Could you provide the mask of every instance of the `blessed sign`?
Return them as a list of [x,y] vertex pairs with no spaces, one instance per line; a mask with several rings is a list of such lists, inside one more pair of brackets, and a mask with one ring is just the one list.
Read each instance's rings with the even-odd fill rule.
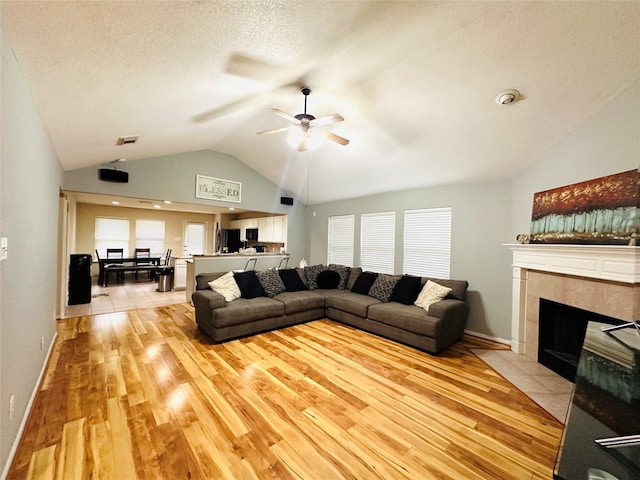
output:
[[212,177],[196,175],[196,190],[195,194],[196,198],[199,198],[229,202],[240,203],[241,201],[241,183],[239,182]]

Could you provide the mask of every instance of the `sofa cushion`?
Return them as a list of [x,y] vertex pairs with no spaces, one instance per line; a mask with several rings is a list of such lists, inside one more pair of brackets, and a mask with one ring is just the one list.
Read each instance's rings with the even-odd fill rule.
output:
[[244,272],[234,272],[234,277],[240,289],[243,298],[250,299],[258,297],[266,296],[266,293],[258,280],[255,271],[246,271]]
[[365,295],[358,294],[358,293],[347,292],[343,294],[331,295],[326,296],[327,306],[333,308],[364,318],[367,318],[367,313],[369,306],[381,303],[378,299]]
[[435,282],[428,280],[419,294],[415,302],[415,305],[428,311],[430,305],[444,299],[452,290],[451,288],[443,286]]
[[292,268],[293,269],[283,269],[278,271],[278,272],[285,287],[287,292],[294,292],[307,290],[306,286],[302,280],[297,270]]
[[405,305],[394,302],[371,305],[368,310],[368,318],[372,320],[402,329],[419,335],[423,335],[435,338],[440,336],[442,332],[442,324],[439,318],[429,316],[427,312],[422,308],[412,305]]
[[341,280],[339,272],[328,270],[324,270],[318,274],[317,279],[317,289],[334,289],[338,288]]
[[211,288],[209,284],[210,282],[219,278],[228,272],[214,272],[212,273],[201,273],[196,276],[196,290],[206,290]]
[[241,292],[235,279],[232,270],[217,279],[210,282],[209,283],[210,288],[215,291],[221,294],[225,299],[225,301],[230,302],[236,299],[241,297]]
[[317,277],[321,272],[325,270],[324,265],[320,264],[316,265],[310,266],[304,268],[307,285],[308,289],[311,290],[318,288],[317,281]]
[[264,290],[267,296],[272,298],[280,293],[284,292],[286,288],[277,270],[275,269],[271,269],[264,271],[256,272],[256,276],[260,284]]
[[269,318],[280,317],[284,315],[284,304],[277,300],[263,296],[250,299],[241,298],[229,303],[223,308],[217,308],[212,311],[212,323],[217,328],[240,324]]
[[338,273],[340,277],[339,283],[337,287],[338,289],[342,289],[346,288],[347,283],[351,268],[346,266],[335,264],[328,264],[328,270],[334,271]]
[[351,289],[352,292],[364,295],[368,295],[368,293],[376,278],[378,274],[374,272],[362,272],[358,277],[354,283],[353,287]]
[[359,267],[350,267],[350,270],[348,279],[345,287],[347,290],[351,290],[355,282],[359,276],[362,272],[362,269]]
[[315,291],[284,292],[273,298],[283,303],[285,314],[288,315],[299,312],[320,308],[324,308],[326,304],[325,297]]
[[395,286],[399,279],[399,277],[385,274],[379,274],[372,285],[368,293],[368,295],[378,299],[383,302],[388,302],[393,292]]
[[395,286],[393,292],[389,301],[401,303],[405,305],[413,305],[422,287],[420,277],[411,276],[407,275],[403,275],[398,281]]

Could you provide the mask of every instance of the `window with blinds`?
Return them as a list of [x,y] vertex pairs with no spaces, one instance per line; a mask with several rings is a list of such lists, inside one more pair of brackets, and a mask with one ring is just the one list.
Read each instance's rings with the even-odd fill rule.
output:
[[343,215],[341,216],[329,216],[328,221],[327,263],[328,264],[337,264],[349,266],[353,266],[354,250],[355,215]]
[[395,212],[381,212],[361,215],[361,265],[362,269],[381,273],[394,274],[395,234]]
[[129,220],[127,219],[96,217],[95,222],[95,249],[98,251],[101,258],[106,258],[106,252],[107,248],[122,248],[125,257],[129,255]]
[[452,211],[451,207],[414,210],[408,210],[404,212],[404,250],[403,273],[412,275],[445,278],[449,278],[450,274],[451,246],[451,231]]
[[160,256],[164,254],[165,236],[165,222],[160,220],[141,220],[139,218],[136,222],[135,236],[136,234],[135,248],[150,248],[152,256]]

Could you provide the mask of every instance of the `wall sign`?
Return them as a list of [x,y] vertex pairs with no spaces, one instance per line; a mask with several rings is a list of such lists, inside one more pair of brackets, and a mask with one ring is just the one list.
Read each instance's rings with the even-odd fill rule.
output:
[[196,175],[196,187],[195,196],[198,198],[221,201],[239,203],[241,202],[241,182],[234,181],[200,175]]

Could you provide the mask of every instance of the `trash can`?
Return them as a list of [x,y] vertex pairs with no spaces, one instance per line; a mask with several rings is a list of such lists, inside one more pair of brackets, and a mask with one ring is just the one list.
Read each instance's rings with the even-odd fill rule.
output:
[[68,280],[68,305],[86,304],[91,302],[91,268],[92,258],[90,254],[71,254],[70,258]]
[[167,266],[158,268],[155,272],[158,278],[158,286],[157,291],[162,292],[171,291],[172,287],[173,275],[174,271],[174,267]]

